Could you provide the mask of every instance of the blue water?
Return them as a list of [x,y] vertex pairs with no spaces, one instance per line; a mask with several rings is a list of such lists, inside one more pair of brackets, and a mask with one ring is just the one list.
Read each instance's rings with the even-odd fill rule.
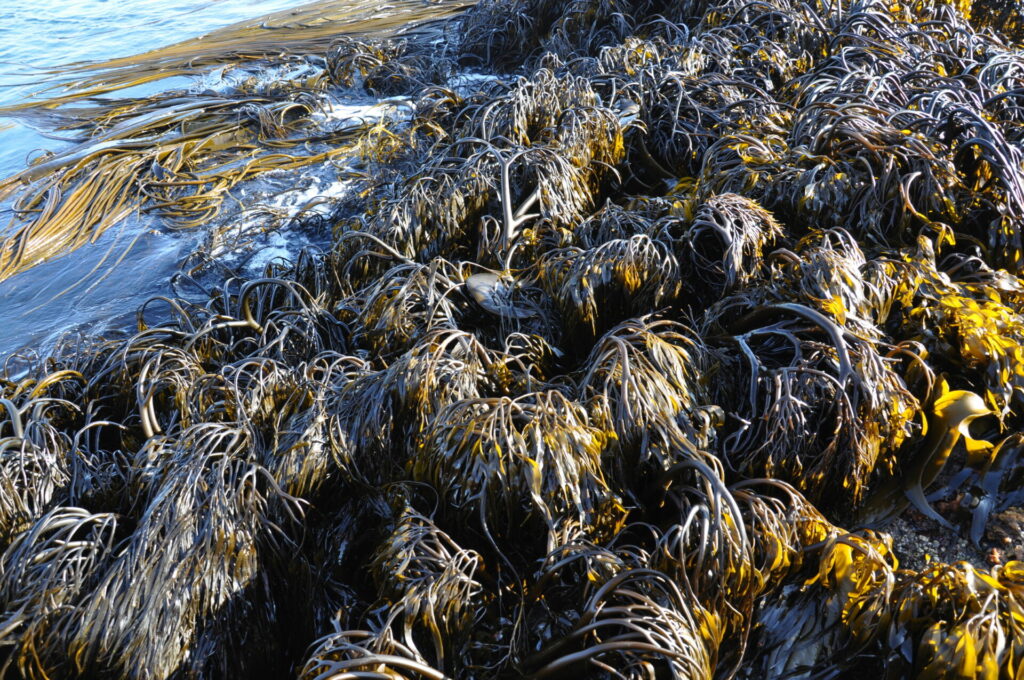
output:
[[[81,61],[95,61],[132,55],[201,35],[221,27],[301,4],[303,0],[52,0],[42,3],[37,0],[0,0],[0,86],[0,106],[17,103],[40,89],[38,70]],[[0,130],[0,175],[7,176],[24,166],[26,155],[41,148],[54,149],[54,143],[9,120],[0,120],[0,129],[6,124],[12,127]],[[171,87],[181,82],[166,80],[148,87]]]
[[[75,62],[101,60],[132,55],[194,37],[231,24],[301,4],[301,0],[23,0],[0,0],[0,106],[15,104],[41,90],[46,81],[40,70]],[[184,258],[196,247],[200,234],[172,234],[143,217],[124,227],[110,230],[95,243],[0,283],[0,357],[22,347],[46,347],[64,330],[77,329],[101,332],[124,326],[141,299],[167,291],[167,281]],[[14,120],[0,117],[0,176],[7,177],[25,167],[26,159],[44,149],[57,150],[62,144]],[[149,91],[182,86],[182,79],[168,79],[147,85]],[[129,244],[132,250],[113,268]],[[9,217],[0,213],[0,227]]]

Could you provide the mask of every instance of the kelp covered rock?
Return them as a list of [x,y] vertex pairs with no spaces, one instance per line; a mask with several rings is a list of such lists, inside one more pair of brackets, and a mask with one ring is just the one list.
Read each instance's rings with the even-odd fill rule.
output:
[[[284,32],[307,76],[223,95],[171,93],[86,109],[62,105],[118,87],[172,66],[188,74],[225,59],[273,61],[276,51],[156,56],[137,65],[101,67],[64,96],[19,113],[76,130],[97,145],[95,154],[57,154],[0,185],[22,207],[0,245],[0,278],[109,228],[129,208],[154,207],[185,223],[205,220],[242,176],[357,156],[358,197],[303,224],[332,238],[330,249],[267,265],[261,276],[183,274],[203,294],[157,298],[142,309],[131,338],[61,343],[45,357],[9,365],[0,393],[0,676],[13,678],[502,678],[1019,678],[1024,671],[1022,564],[922,561],[922,570],[901,569],[886,523],[898,515],[982,543],[992,516],[1011,517],[1021,502],[1024,413],[1024,119],[1019,7],[1004,2],[713,2],[486,0],[401,42],[354,29],[330,42],[314,27],[306,43]],[[314,123],[322,96],[340,87],[392,97],[397,113],[323,136]],[[400,2],[403,17],[446,11]]]

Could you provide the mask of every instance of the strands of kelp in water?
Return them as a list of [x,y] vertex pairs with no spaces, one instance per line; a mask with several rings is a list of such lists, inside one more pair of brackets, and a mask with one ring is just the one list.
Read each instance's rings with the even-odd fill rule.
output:
[[[437,5],[407,2],[381,9],[376,3],[322,2],[237,25],[139,56],[77,65],[44,76],[72,92],[3,108],[0,115],[17,116],[76,136],[72,148],[38,158],[25,170],[0,181],[0,201],[12,200],[14,214],[0,233],[0,281],[96,239],[106,230],[140,210],[155,211],[179,228],[204,224],[216,215],[229,190],[239,182],[272,170],[301,168],[353,153],[345,144],[357,129],[376,120],[355,120],[345,129],[320,130],[315,114],[328,105],[327,92],[339,90],[348,67],[342,60],[348,52],[329,48],[345,36],[402,34],[413,37],[462,5],[456,2]],[[259,73],[222,92],[167,92],[142,99],[100,99],[121,89],[172,76],[207,74],[215,68],[240,70],[273,56],[296,67],[275,80],[260,79]]]
[[48,94],[58,90],[64,93],[0,109],[5,113],[36,109],[48,109],[79,100],[106,95],[127,88],[171,77],[200,75],[212,69],[281,58],[285,55],[323,55],[340,36],[360,38],[408,37],[414,39],[428,33],[437,21],[462,9],[469,3],[461,0],[443,0],[429,3],[401,0],[385,5],[365,0],[321,0],[291,9],[240,22],[195,38],[185,40],[138,55],[96,62],[83,62],[39,72],[40,79],[46,86],[38,94]]
[[[340,41],[326,57],[330,82],[408,98],[409,118],[352,129],[338,148],[363,158],[361,202],[352,214],[334,215],[333,249],[268,266],[259,278],[193,281],[205,298],[157,297],[139,311],[138,333],[124,341],[72,341],[2,383],[0,436],[0,636],[10,677],[99,677],[504,678],[705,678],[758,677],[1015,678],[1024,672],[1024,566],[933,563],[920,571],[901,570],[883,523],[910,505],[946,531],[962,529],[977,543],[991,512],[1020,503],[1024,326],[1021,73],[1015,6],[932,3],[626,3],[487,0],[446,26],[451,61],[422,44]],[[451,85],[456,63],[515,72],[462,89]],[[930,501],[962,491],[963,516],[937,512]],[[1009,33],[992,32],[997,9]],[[149,326],[156,306],[168,321]]]

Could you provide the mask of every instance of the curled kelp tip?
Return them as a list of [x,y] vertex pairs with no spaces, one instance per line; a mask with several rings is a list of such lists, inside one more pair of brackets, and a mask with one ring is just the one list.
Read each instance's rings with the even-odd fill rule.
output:
[[683,592],[666,575],[653,570],[637,568],[623,571],[597,588],[585,606],[583,615],[573,630],[556,645],[539,653],[531,662],[540,666],[531,676],[538,678],[554,677],[590,665],[600,668],[615,668],[631,677],[647,669],[660,668],[683,677],[709,677],[715,661],[719,630],[710,612],[690,606]]

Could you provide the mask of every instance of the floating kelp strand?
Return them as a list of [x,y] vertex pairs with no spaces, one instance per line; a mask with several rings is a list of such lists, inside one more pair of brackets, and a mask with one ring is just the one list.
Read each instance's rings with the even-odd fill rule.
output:
[[[226,191],[247,175],[285,167],[297,167],[323,161],[338,153],[333,151],[305,156],[263,155],[235,167],[218,168],[223,161],[251,148],[243,137],[234,137],[246,124],[224,121],[194,132],[185,132],[172,139],[159,142],[149,139],[122,142],[114,140],[47,162],[65,171],[32,184],[34,175],[12,178],[0,185],[0,195],[17,191],[26,178],[38,193],[21,198],[16,205],[20,210],[30,210],[45,201],[41,210],[20,225],[17,218],[8,225],[4,264],[8,276],[62,251],[87,241],[151,201],[163,213],[176,218],[185,226],[206,220],[214,214]],[[195,178],[190,168],[180,165],[189,155],[203,163],[208,174]],[[143,178],[158,171],[165,178],[148,184],[149,191],[133,198],[130,193],[132,187],[147,186]],[[50,238],[39,240],[43,231],[50,234]],[[65,189],[70,190],[62,203]],[[147,148],[154,143],[157,151]]]
[[[266,148],[295,148],[310,140],[333,143],[352,137],[379,116],[358,119],[342,114],[342,123],[326,125],[319,135],[298,136],[299,128],[309,126],[309,116],[321,107],[298,101],[300,91],[322,92],[327,84],[324,67],[317,67],[316,73],[303,79],[245,84],[248,92],[224,96],[207,90],[189,95],[184,92],[152,97],[145,103],[114,101],[77,109],[59,110],[60,100],[36,107],[13,109],[10,114],[60,120],[59,127],[82,130],[91,138],[0,183],[0,199],[20,194],[16,203],[21,215],[8,225],[6,276],[81,244],[140,209],[154,209],[186,226],[194,226],[214,216],[226,193],[239,179],[282,167],[301,167],[323,162],[346,152],[337,150],[291,155],[266,153]],[[339,117],[339,112],[327,107],[318,123],[327,123]],[[135,164],[126,163],[122,152],[138,157]],[[120,195],[117,203],[107,204],[102,197]],[[110,186],[119,174],[121,186]],[[44,230],[52,236],[46,240],[39,237]],[[102,178],[107,185],[101,190],[97,185]]]
[[254,20],[240,22],[215,32],[140,55],[101,62],[88,62],[53,71],[54,89],[61,88],[70,93],[40,102],[31,102],[19,108],[53,105],[105,94],[138,84],[174,76],[202,74],[230,64],[271,60],[282,54],[323,54],[341,34],[377,37],[399,34],[413,35],[418,31],[430,32],[432,23],[465,7],[465,3],[449,0],[431,5],[405,0],[392,4],[388,13],[380,14],[376,2],[353,3],[349,0],[328,0],[311,3]]

